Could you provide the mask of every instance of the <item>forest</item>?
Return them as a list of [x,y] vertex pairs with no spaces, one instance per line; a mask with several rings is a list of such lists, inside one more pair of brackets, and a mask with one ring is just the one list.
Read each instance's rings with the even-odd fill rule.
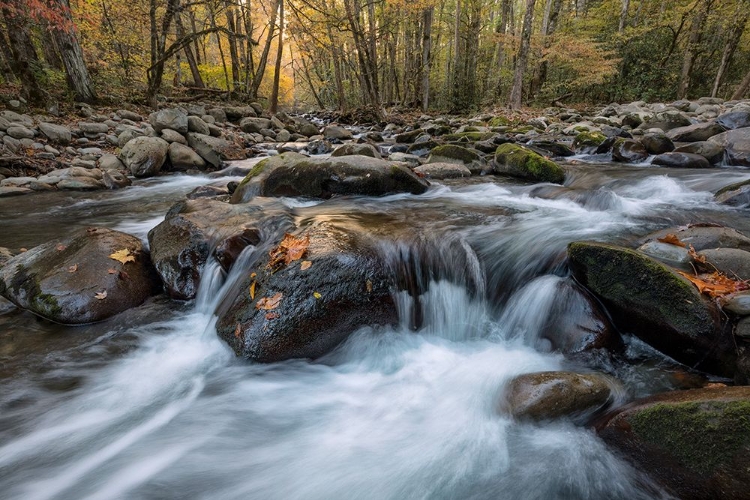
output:
[[35,105],[74,101],[155,103],[174,94],[259,100],[273,112],[280,106],[289,109],[328,109],[395,108],[463,112],[501,106],[516,110],[523,106],[542,107],[557,103],[603,103],[642,100],[653,102],[706,96],[739,99],[750,89],[750,0],[739,0],[139,0],[1,0],[0,5],[0,84]]

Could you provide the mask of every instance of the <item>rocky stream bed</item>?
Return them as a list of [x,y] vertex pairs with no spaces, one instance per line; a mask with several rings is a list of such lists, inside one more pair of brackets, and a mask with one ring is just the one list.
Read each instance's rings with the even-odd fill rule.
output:
[[424,116],[405,122],[344,126],[282,113],[269,117],[259,105],[227,107],[197,104],[163,109],[146,117],[130,111],[81,110],[87,120],[70,127],[45,117],[0,111],[0,296],[0,486],[8,498],[291,498],[750,499],[750,163],[750,103],[705,99],[664,104],[613,104],[588,114],[556,107],[523,122],[489,114],[470,119]]

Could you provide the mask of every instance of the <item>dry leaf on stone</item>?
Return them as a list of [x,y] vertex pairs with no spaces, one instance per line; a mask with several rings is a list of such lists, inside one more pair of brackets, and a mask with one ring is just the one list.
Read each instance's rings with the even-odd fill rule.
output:
[[117,273],[117,270],[113,268],[110,268],[107,270],[108,274],[113,274]]
[[106,298],[107,296],[107,292],[106,290],[95,294],[95,298],[99,300],[102,300]]
[[265,318],[268,320],[272,320],[276,319],[280,317],[279,313],[273,312],[268,312],[270,313],[266,313]]
[[256,283],[257,282],[253,281],[249,288],[249,293],[252,301],[255,297]]
[[313,293],[314,298],[319,300],[320,299],[322,298],[322,295],[316,291],[316,292]]
[[278,292],[271,297],[264,297],[258,300],[256,304],[256,309],[271,310],[277,308],[280,304],[282,297],[282,293]]
[[312,262],[308,260],[301,262],[300,270],[303,271],[304,271],[310,268],[312,264]]
[[56,247],[57,252],[58,251],[62,251],[66,249],[67,248],[66,245],[60,244],[59,243]]
[[130,249],[123,249],[115,252],[108,257],[112,259],[120,262],[125,265],[127,262],[135,262],[135,256],[131,254]]
[[673,233],[669,233],[662,238],[658,238],[659,243],[660,242],[665,243],[685,248],[687,246],[682,242],[680,241],[678,237],[674,234]]
[[236,338],[240,338],[242,332],[241,325],[240,323],[237,323],[234,335]]
[[75,273],[78,269],[78,264],[74,264],[68,268],[68,272],[71,273]]
[[732,293],[750,289],[750,285],[745,281],[734,280],[717,272],[709,274],[692,275],[679,271],[678,273],[693,283],[701,293],[709,296],[713,298],[719,298]]
[[309,235],[303,238],[298,238],[291,234],[286,233],[280,244],[269,252],[270,260],[267,266],[274,270],[289,264],[294,261],[301,259],[305,254],[309,245]]

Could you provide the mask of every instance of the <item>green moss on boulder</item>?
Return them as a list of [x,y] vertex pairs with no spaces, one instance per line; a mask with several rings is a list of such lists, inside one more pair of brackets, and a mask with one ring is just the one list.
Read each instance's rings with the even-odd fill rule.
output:
[[572,144],[573,148],[576,152],[586,154],[594,152],[606,139],[606,136],[598,132],[583,131],[577,134]]
[[525,147],[515,144],[507,143],[498,147],[495,154],[495,172],[499,174],[503,174],[524,179],[541,182],[563,183],[565,177],[565,173],[564,169],[554,162]]

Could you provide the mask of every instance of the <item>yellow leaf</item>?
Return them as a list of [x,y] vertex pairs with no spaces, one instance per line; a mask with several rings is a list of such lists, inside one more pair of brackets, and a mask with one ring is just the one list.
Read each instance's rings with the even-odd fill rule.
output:
[[254,280],[249,289],[251,300],[254,299],[255,295],[256,283]]
[[131,254],[129,249],[124,249],[117,251],[110,255],[109,258],[120,262],[125,265],[127,262],[135,262],[135,256]]
[[308,260],[301,262],[300,270],[303,271],[304,271],[310,268],[312,264],[312,262]]
[[107,292],[106,290],[95,294],[95,298],[99,300],[102,300],[106,298],[107,296]]
[[320,299],[322,298],[322,295],[316,291],[316,292],[313,293],[314,298],[319,300]]

